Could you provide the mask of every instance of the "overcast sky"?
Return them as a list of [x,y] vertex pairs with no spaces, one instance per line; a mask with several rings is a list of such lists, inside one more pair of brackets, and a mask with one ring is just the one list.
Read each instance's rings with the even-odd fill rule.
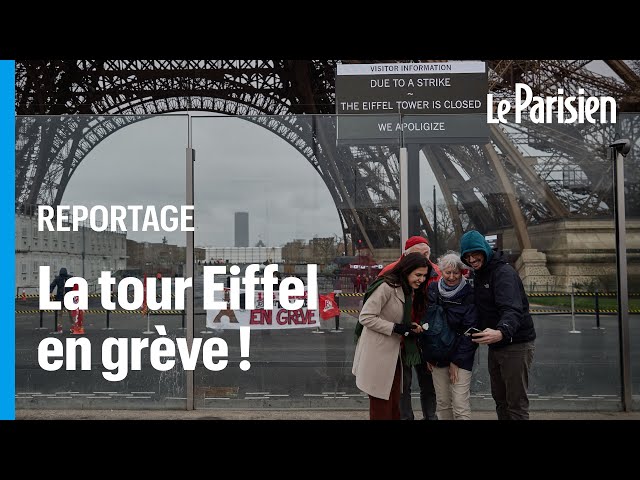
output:
[[[251,246],[261,240],[268,246],[281,246],[295,238],[308,239],[336,234],[342,236],[338,215],[328,190],[308,161],[290,145],[276,135],[246,120],[229,117],[193,118],[193,145],[196,150],[195,175],[196,246],[234,246],[234,212],[241,211],[249,212],[249,242]],[[188,142],[188,123],[186,117],[166,115],[142,121],[119,130],[100,143],[82,162],[70,180],[62,204],[81,205],[155,205],[158,210],[164,205],[182,205],[186,196],[185,151]],[[179,232],[129,232],[127,237],[139,241],[160,242],[165,234],[170,244],[186,245],[186,234]]]

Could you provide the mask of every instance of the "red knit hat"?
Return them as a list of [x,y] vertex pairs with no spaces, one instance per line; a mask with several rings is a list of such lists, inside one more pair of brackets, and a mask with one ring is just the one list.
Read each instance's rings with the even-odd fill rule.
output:
[[422,243],[429,245],[429,243],[427,239],[421,236],[413,236],[409,238],[408,238],[405,244],[405,251],[412,247],[413,246]]

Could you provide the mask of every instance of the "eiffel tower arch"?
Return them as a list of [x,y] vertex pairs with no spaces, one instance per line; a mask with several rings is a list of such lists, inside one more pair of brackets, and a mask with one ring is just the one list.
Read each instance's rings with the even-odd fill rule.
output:
[[[19,116],[16,137],[16,204],[24,211],[37,204],[58,205],[73,173],[89,152],[109,135],[148,116],[174,112],[197,111],[239,116],[272,131],[298,150],[311,164],[323,180],[334,200],[345,236],[364,238],[372,249],[398,245],[397,214],[378,211],[366,191],[354,191],[353,185],[365,185],[372,169],[376,169],[374,192],[388,203],[397,202],[396,191],[389,196],[387,185],[397,179],[397,162],[386,149],[339,149],[328,139],[335,138],[335,118],[322,115],[333,113],[333,81],[335,62],[300,62],[276,60],[255,61],[133,61],[19,62],[16,67],[16,111]],[[395,166],[380,168],[381,164],[395,161]],[[304,114],[313,114],[310,121],[301,121]],[[48,98],[46,105],[37,102],[39,98]],[[379,217],[390,217],[383,221]]]
[[[319,174],[333,198],[340,219],[346,243],[361,239],[372,251],[400,247],[398,160],[395,149],[383,146],[336,147],[335,141],[335,71],[338,60],[81,60],[73,61],[16,61],[16,179],[15,202],[23,212],[38,204],[58,205],[73,173],[90,151],[111,134],[151,115],[190,111],[240,116],[273,132],[298,150]],[[472,226],[486,232],[510,230],[521,251],[532,249],[530,227],[546,222],[575,218],[595,218],[611,215],[613,203],[607,143],[622,131],[627,136],[638,139],[638,117],[624,117],[615,125],[590,124],[570,125],[511,124],[492,127],[488,145],[427,145],[421,150],[440,187],[457,234]],[[615,97],[621,111],[640,111],[640,80],[636,71],[623,61],[605,61],[621,80],[597,74],[587,68],[591,61],[552,60],[546,61],[488,60],[489,88],[495,99],[513,99],[515,83],[526,82],[536,95],[554,95],[560,86],[567,96],[583,89],[585,95]],[[638,169],[629,168],[628,189],[629,217],[640,214]],[[431,238],[434,228],[421,209],[419,230]],[[630,163],[636,162],[637,155],[630,155]],[[558,181],[566,176],[574,181]]]

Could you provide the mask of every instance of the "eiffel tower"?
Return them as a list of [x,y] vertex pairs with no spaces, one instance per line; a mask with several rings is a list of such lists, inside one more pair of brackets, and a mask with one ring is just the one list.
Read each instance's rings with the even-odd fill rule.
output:
[[[399,172],[396,151],[384,146],[335,146],[335,135],[335,79],[337,63],[389,63],[394,61],[363,60],[359,62],[334,60],[128,60],[16,61],[16,181],[15,200],[18,211],[27,212],[36,204],[59,205],[71,176],[88,153],[109,135],[151,115],[194,110],[243,117],[269,130],[293,146],[315,168],[331,194],[340,217],[346,243],[361,240],[371,249],[399,247]],[[558,87],[564,88],[565,96],[578,94],[580,88],[588,96],[612,96],[619,104],[618,124],[533,125],[517,124],[491,127],[489,145],[428,145],[421,148],[444,195],[457,235],[471,226],[486,232],[505,227],[516,228],[522,249],[530,244],[526,226],[552,219],[612,215],[611,165],[606,145],[618,135],[638,139],[639,117],[625,116],[619,112],[640,112],[640,78],[634,66],[619,60],[604,60],[620,79],[597,74],[587,68],[593,60],[488,60],[487,64],[489,81],[488,90],[497,99],[513,100],[515,83],[527,83],[536,95],[555,95]],[[627,180],[628,216],[640,214],[638,155],[631,152]],[[420,210],[420,231],[430,237],[434,231],[424,211]],[[296,121],[303,113],[323,120],[317,123]],[[571,177],[574,181],[558,181],[558,173]]]

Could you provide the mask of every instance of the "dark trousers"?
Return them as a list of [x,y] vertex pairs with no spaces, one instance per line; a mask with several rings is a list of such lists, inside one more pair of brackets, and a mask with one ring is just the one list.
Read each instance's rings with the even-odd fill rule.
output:
[[495,402],[497,415],[499,420],[529,420],[529,402],[527,394],[530,368],[532,363],[535,349],[534,341],[529,342],[513,344],[495,349],[489,347],[488,356],[488,367],[490,378],[492,396]]
[[403,388],[400,400],[400,418],[403,420],[414,420],[414,415],[412,407],[411,392],[412,374],[412,370],[415,369],[420,390],[420,401],[423,414],[423,420],[437,420],[436,411],[436,396],[431,373],[428,370],[426,364],[420,364],[413,367],[404,366],[403,373]]
[[396,420],[400,419],[399,402],[400,404],[401,378],[402,374],[401,369],[400,359],[398,359],[389,399],[386,400],[374,397],[369,394],[370,404],[370,420]]

